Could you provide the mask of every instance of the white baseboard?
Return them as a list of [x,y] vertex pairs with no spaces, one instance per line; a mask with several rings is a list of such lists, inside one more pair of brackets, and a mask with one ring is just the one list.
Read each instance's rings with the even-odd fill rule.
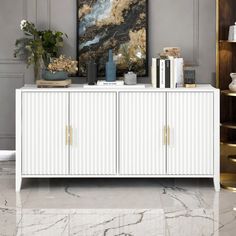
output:
[[0,161],[11,161],[15,160],[15,151],[9,150],[0,150]]

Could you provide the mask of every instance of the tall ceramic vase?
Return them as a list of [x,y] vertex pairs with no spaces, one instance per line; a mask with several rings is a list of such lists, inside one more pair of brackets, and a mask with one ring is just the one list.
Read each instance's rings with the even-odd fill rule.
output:
[[230,75],[232,79],[232,81],[229,86],[230,91],[235,92],[236,92],[236,73],[231,73]]
[[106,81],[111,82],[116,81],[116,65],[114,61],[113,60],[113,54],[111,48],[109,51],[109,59],[107,63],[106,64]]

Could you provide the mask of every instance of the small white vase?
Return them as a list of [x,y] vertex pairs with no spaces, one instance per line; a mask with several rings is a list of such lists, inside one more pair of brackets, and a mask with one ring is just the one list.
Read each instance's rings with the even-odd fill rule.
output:
[[231,73],[230,75],[232,79],[232,81],[229,86],[230,91],[235,92],[236,92],[236,73]]
[[137,83],[137,74],[136,74],[132,72],[129,72],[124,75],[125,78],[124,81],[126,85],[136,85]]

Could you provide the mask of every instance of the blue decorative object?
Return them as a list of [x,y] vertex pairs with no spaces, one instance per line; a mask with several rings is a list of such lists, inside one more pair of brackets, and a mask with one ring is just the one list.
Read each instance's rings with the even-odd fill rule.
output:
[[64,71],[50,72],[52,71],[47,70],[43,70],[42,75],[43,79],[48,80],[64,80],[68,79],[68,72]]
[[111,48],[109,51],[109,59],[107,63],[106,64],[106,81],[111,82],[116,81],[116,65],[114,61],[113,60],[113,54]]

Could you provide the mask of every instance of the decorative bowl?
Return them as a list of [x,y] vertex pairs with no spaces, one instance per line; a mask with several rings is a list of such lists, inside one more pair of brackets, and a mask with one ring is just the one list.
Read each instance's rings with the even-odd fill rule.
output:
[[68,79],[68,72],[64,71],[57,71],[53,72],[48,70],[43,70],[42,75],[43,79],[48,80],[64,80]]

